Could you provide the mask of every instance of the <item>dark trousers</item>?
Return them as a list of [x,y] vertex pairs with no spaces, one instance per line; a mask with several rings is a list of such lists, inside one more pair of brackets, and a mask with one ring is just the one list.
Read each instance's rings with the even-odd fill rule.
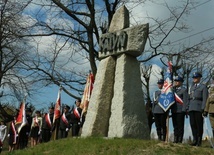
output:
[[169,113],[163,113],[159,114],[154,114],[155,122],[156,129],[159,141],[160,140],[165,141],[166,137],[166,130],[167,132],[166,127],[166,122],[167,114]]
[[80,125],[76,123],[73,123],[72,126],[72,136],[78,136],[79,135]]
[[202,112],[196,111],[191,111],[189,112],[190,120],[190,124],[192,132],[193,138],[193,140],[196,142],[194,143],[199,143],[198,145],[202,144],[201,143],[203,132],[203,121]]
[[68,131],[67,133],[66,129],[60,129],[60,138],[66,138],[68,135]]
[[51,137],[51,130],[49,129],[42,129],[42,142],[49,142]]
[[178,143],[182,143],[184,132],[184,125],[185,117],[185,113],[172,113],[172,120],[174,131],[174,142],[176,143],[180,142]]

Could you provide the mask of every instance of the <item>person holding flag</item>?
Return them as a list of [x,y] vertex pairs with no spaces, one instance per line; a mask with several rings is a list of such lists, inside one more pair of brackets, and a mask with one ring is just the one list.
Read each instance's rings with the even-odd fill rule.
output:
[[[80,109],[81,99],[77,99],[75,103],[76,105],[77,106],[73,109],[73,113],[71,115],[72,133],[72,136],[78,136],[79,134],[80,129],[82,126],[81,118],[82,111],[81,107]],[[83,115],[82,117],[83,117],[82,120],[83,121],[84,121],[84,117]]]
[[174,143],[182,143],[183,139],[184,132],[184,128],[185,116],[187,107],[186,107],[188,100],[188,93],[186,88],[182,86],[183,82],[184,81],[182,77],[178,76],[176,76],[174,80],[174,86],[175,100],[175,104],[172,105],[170,109],[171,109],[172,116],[172,120],[174,131]]
[[49,113],[46,113],[43,118],[42,121],[42,142],[49,142],[50,140],[53,129],[53,123],[54,111],[54,107],[52,106],[50,107],[49,108]]
[[156,93],[157,95],[155,96],[154,94],[155,99],[154,102],[156,102],[157,111],[155,108],[154,110],[155,122],[157,130],[157,134],[158,134],[160,140],[165,141],[167,140],[168,142],[168,129],[169,127],[167,126],[168,122],[168,117],[169,109],[175,102],[174,94],[172,88],[172,64],[170,60],[168,63],[168,68],[166,74],[166,78],[163,84],[159,86],[158,86],[160,90]]
[[69,113],[70,107],[67,105],[65,105],[63,114],[61,115],[60,120],[59,126],[60,134],[60,138],[65,138],[69,135],[68,134],[70,128],[71,120],[71,114]]
[[14,119],[10,122],[8,134],[8,140],[9,148],[9,152],[13,151],[14,150],[17,143],[18,138],[18,134],[16,126],[15,127],[16,121],[16,116],[14,116]]
[[59,127],[60,120],[59,120],[61,116],[61,95],[62,87],[60,86],[58,93],[58,95],[55,105],[53,117],[53,121],[52,130],[56,131],[54,133],[54,138],[53,138],[54,140],[58,139],[58,135]]
[[18,134],[18,143],[17,141],[18,147],[19,149],[23,149],[27,147],[28,141],[28,136],[29,132],[28,127],[28,121],[32,122],[30,121],[32,120],[27,119],[26,110],[26,108],[25,101],[26,97],[23,102],[20,105],[20,107],[18,115],[16,119],[16,124],[15,124],[17,128]]
[[157,83],[158,85],[159,90],[155,91],[153,95],[153,102],[152,111],[154,116],[156,129],[158,137],[158,140],[163,141],[165,141],[166,137],[166,120],[168,112],[166,112],[160,107],[158,103],[162,88],[163,88],[164,81],[163,79],[159,79]]
[[198,72],[195,72],[192,77],[193,79],[193,84],[190,89],[190,93],[188,105],[188,109],[190,118],[190,124],[192,132],[193,138],[193,143],[190,145],[195,146],[201,146],[203,133],[203,118],[202,114],[203,114],[208,96],[208,91],[207,86],[201,83],[202,74]]

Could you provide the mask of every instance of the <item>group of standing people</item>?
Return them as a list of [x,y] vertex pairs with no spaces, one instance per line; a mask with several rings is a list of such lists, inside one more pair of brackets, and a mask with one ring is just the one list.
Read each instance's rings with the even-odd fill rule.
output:
[[[153,100],[152,111],[154,116],[156,129],[159,140],[164,141],[166,140],[167,129],[166,124],[166,120],[169,113],[171,111],[172,122],[174,131],[174,143],[182,143],[184,134],[184,130],[185,116],[189,115],[190,124],[192,132],[193,139],[192,146],[201,146],[203,133],[203,124],[204,118],[209,113],[213,134],[214,136],[214,84],[210,86],[210,91],[208,94],[208,89],[206,85],[201,82],[202,74],[198,72],[195,72],[192,77],[193,79],[193,85],[190,87],[189,92],[186,88],[182,86],[183,84],[183,78],[179,76],[175,77],[174,82],[173,90],[179,97],[183,101],[183,105],[177,101],[165,112],[160,106],[158,102],[164,83],[163,79],[158,80],[157,82],[159,90],[155,91],[153,96]],[[214,82],[214,75],[213,77],[212,76]]]
[[[71,128],[72,130],[72,136],[78,136],[81,128],[84,122],[84,116],[80,115],[82,114],[82,109],[80,108],[81,100],[82,99],[77,99],[75,102],[76,107],[71,110],[70,106],[66,105],[65,105],[62,113],[59,118],[54,121],[54,107],[49,107],[49,112],[44,114],[43,117],[40,111],[35,111],[34,117],[33,115],[32,117],[32,112],[30,109],[26,109],[26,112],[27,124],[20,129],[22,130],[18,133],[16,125],[16,117],[14,117],[14,120],[10,122],[9,127],[8,135],[9,145],[9,151],[13,151],[15,148],[18,149],[22,149],[27,147],[29,139],[30,137],[30,143],[31,147],[32,147],[42,142],[48,142],[50,141],[53,134],[57,133],[57,135],[55,135],[56,139],[66,138],[67,137],[70,130]],[[5,138],[5,134],[4,137],[1,133],[3,129],[3,125],[1,125],[0,129],[0,145],[1,147],[1,143]],[[57,130],[57,132],[53,131]]]

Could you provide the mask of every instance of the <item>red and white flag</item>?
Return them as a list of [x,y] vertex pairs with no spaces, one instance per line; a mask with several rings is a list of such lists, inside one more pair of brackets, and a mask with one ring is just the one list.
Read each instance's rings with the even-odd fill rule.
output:
[[94,81],[94,77],[92,73],[89,73],[88,78],[87,76],[87,81],[85,87],[83,95],[81,102],[81,107],[83,107],[83,112],[87,111],[88,106],[91,95],[93,88]]
[[19,133],[21,131],[22,127],[26,125],[28,122],[27,121],[25,109],[25,102],[22,102],[20,106],[18,117],[16,119],[17,132]]
[[60,111],[61,107],[61,89],[59,89],[58,94],[58,95],[55,106],[54,111],[53,123],[54,123],[56,119],[60,118],[61,110]]

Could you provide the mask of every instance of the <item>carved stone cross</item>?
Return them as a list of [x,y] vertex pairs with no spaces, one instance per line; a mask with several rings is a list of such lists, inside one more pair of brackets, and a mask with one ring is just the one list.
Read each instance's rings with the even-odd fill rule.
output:
[[149,129],[146,116],[144,100],[141,81],[140,65],[136,58],[137,56],[141,55],[144,49],[148,33],[148,24],[141,25],[129,28],[129,13],[126,7],[122,6],[114,15],[108,33],[102,35],[99,42],[100,47],[99,58],[101,59],[97,73],[93,90],[89,105],[85,123],[83,127],[81,137],[92,136],[115,137],[123,138],[138,138],[149,139]]

